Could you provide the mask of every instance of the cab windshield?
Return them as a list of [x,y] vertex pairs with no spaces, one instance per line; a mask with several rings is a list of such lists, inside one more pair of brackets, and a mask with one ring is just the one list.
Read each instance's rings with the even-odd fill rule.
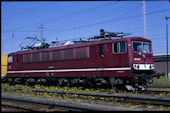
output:
[[137,53],[152,53],[152,50],[151,43],[143,42],[133,42],[133,51]]

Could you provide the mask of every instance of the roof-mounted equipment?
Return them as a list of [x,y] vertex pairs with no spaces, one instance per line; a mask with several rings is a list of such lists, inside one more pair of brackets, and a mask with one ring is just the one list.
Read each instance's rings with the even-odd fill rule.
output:
[[95,41],[106,40],[114,38],[123,38],[123,36],[131,35],[131,33],[115,32],[106,32],[102,29],[100,29],[100,35],[99,36],[95,36],[87,39],[90,41]]

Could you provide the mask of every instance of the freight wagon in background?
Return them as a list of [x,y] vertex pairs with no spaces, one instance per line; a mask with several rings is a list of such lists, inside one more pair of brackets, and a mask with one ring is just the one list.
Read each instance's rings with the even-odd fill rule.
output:
[[7,73],[7,65],[8,61],[7,63],[8,55],[9,54],[1,54],[1,80]]
[[118,88],[132,90],[136,89],[141,90],[146,90],[146,83],[152,81],[153,77],[154,63],[153,58],[151,41],[147,39],[140,37],[129,37],[123,38],[129,33],[106,32],[101,29],[99,36],[92,37],[87,40],[71,41],[67,41],[63,43],[56,41],[51,44],[43,43],[28,47],[22,47],[22,51],[15,52],[8,55],[8,63],[7,82],[13,84],[17,83],[28,84],[42,83],[49,84],[57,84],[61,86],[79,85],[100,87],[107,86],[117,87]]

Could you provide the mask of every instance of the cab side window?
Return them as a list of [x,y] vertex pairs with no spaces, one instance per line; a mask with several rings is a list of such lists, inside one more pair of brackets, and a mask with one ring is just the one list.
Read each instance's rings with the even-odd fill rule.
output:
[[8,63],[12,63],[13,61],[13,56],[9,55],[11,56],[8,56]]
[[126,53],[127,45],[126,47],[126,42],[124,41],[120,42],[114,42],[112,45],[112,49],[114,54],[122,53]]
[[118,53],[119,49],[118,43],[116,42],[117,43],[113,43],[114,47],[114,48],[113,51],[114,49],[113,53]]

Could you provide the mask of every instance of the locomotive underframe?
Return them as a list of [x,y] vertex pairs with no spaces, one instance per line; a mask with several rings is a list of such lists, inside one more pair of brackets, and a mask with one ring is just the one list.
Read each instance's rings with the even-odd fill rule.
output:
[[31,85],[40,84],[47,85],[64,86],[73,86],[94,87],[99,87],[103,88],[107,87],[111,88],[115,87],[119,89],[137,90],[146,90],[147,82],[149,83],[153,82],[152,79],[152,74],[150,70],[148,73],[142,73],[142,71],[141,71],[137,73],[133,73],[133,77],[73,77],[75,78],[71,77],[14,77],[6,78],[6,82],[8,82],[11,84],[26,84]]

